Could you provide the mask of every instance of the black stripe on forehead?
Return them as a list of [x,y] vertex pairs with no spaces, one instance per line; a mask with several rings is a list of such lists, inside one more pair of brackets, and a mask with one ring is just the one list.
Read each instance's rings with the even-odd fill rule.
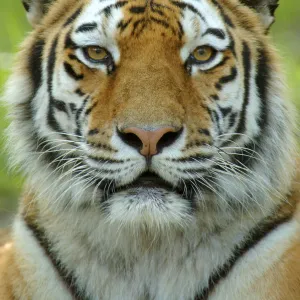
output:
[[182,2],[177,1],[173,0],[170,2],[177,7],[184,10],[187,9],[191,11],[197,15],[201,18],[203,22],[207,23],[206,19],[193,5]]
[[146,6],[133,6],[129,9],[130,13],[137,14],[143,14],[145,12],[146,8]]
[[130,18],[130,19],[126,21],[122,20],[118,23],[117,28],[119,28],[122,33],[128,26],[132,22],[132,18]]
[[86,23],[81,25],[76,29],[76,33],[86,32],[91,31],[97,28],[97,24],[96,22],[92,22],[90,23]]
[[81,7],[77,9],[67,20],[64,24],[63,27],[66,27],[74,22],[81,13],[82,11],[82,7]]
[[183,29],[181,24],[179,20],[173,20],[170,23],[170,17],[166,13],[166,11],[173,12],[175,15],[176,11],[171,6],[163,5],[156,3],[152,1],[151,3],[147,2],[143,5],[137,5],[133,2],[129,2],[130,7],[128,9],[128,20],[122,20],[118,23],[117,27],[122,32],[127,28],[129,24],[132,24],[132,28],[131,35],[137,37],[144,32],[145,29],[152,23],[157,24],[167,29],[170,29],[173,34],[177,36],[181,41],[183,34]]
[[218,0],[212,0],[212,3],[218,8],[221,15],[224,21],[229,27],[234,28],[235,28],[235,26],[229,16],[225,13],[224,8],[216,1]]
[[226,38],[226,34],[225,33],[222,29],[214,28],[208,28],[202,35],[203,38],[206,35],[212,35],[222,40],[224,40]]

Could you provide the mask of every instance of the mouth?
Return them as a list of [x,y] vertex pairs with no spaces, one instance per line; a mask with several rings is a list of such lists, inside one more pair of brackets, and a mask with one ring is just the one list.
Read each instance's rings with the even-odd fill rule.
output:
[[[141,175],[132,183],[126,186],[125,187],[125,189],[131,188],[139,188],[143,187],[148,188],[157,188],[168,189],[173,189],[173,187],[159,176],[151,172],[146,172]],[[124,187],[121,188],[123,188],[124,189]]]
[[123,186],[117,187],[115,187],[111,189],[110,190],[106,196],[106,198],[110,198],[113,194],[123,192],[137,190],[141,190],[148,191],[148,193],[154,192],[158,190],[163,190],[167,192],[170,192],[175,193],[184,198],[185,198],[185,192],[184,187],[180,185],[174,186],[160,177],[154,173],[150,172],[145,172],[139,176],[136,180],[129,184]]

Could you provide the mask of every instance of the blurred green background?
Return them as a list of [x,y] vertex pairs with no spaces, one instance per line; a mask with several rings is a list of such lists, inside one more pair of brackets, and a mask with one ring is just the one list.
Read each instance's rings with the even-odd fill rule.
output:
[[[282,56],[287,76],[290,89],[290,95],[300,110],[300,24],[299,20],[300,12],[300,4],[294,0],[281,0],[281,5],[277,13],[277,20],[272,29],[271,34],[275,43],[278,47]],[[30,26],[27,23],[21,2],[21,0],[0,0],[0,95],[3,91],[3,86],[9,74],[14,52],[18,51],[18,46],[23,39],[30,30]],[[1,135],[0,144],[0,227],[7,222],[7,217],[16,210],[17,200],[21,190],[22,180],[20,175],[8,172],[7,163],[7,155],[4,150],[5,139],[4,134],[4,130],[7,126],[7,122],[5,118],[6,113],[4,108],[0,106],[0,133]]]

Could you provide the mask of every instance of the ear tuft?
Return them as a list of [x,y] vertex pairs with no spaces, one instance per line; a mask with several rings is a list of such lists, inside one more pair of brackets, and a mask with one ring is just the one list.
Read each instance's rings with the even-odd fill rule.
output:
[[271,26],[274,23],[275,19],[274,14],[275,16],[275,12],[279,5],[279,0],[240,0],[244,5],[248,6],[253,9],[256,10],[259,15],[261,20],[267,31]]
[[54,0],[22,0],[22,3],[26,11],[27,15],[27,17],[32,26],[35,26],[40,23],[40,22],[43,17],[47,12],[50,5],[53,1]]
[[279,5],[278,3],[274,4],[270,4],[269,7],[270,12],[273,17],[275,14],[276,9],[280,6]]
[[30,8],[29,4],[23,1],[22,2],[22,3],[27,13],[29,12]]

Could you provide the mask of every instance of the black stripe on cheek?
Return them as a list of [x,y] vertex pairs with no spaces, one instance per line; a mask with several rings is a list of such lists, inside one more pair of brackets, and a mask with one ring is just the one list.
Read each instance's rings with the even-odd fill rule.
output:
[[182,25],[180,21],[177,21],[178,27],[178,35],[180,40],[181,40],[184,34],[183,26]]
[[205,135],[206,136],[210,136],[210,133],[208,129],[202,129],[202,128],[198,130],[199,133]]
[[80,121],[80,119],[82,115],[82,113],[88,102],[89,97],[86,97],[81,106],[77,111],[76,114],[76,131],[75,133],[79,136],[83,135],[82,134],[81,129],[81,125],[82,125]]
[[49,101],[48,113],[47,117],[47,121],[50,127],[57,132],[61,132],[61,129],[56,120],[54,116],[54,104],[55,100],[52,95],[52,82],[56,59],[56,50],[58,42],[58,38],[57,36],[51,47],[51,50],[48,59],[48,75],[47,73],[48,78],[47,83],[48,87]]
[[77,63],[82,63],[77,56],[73,54],[69,54],[68,57],[72,60],[79,62]]
[[56,109],[61,111],[67,114],[69,114],[68,111],[66,104],[62,101],[58,100],[55,99],[53,102],[53,104]]
[[[243,60],[244,76],[244,96],[241,114],[240,115],[240,119],[239,124],[237,129],[237,133],[244,133],[246,129],[246,124],[245,126],[246,120],[246,111],[249,103],[250,89],[250,84],[251,64],[251,54],[250,49],[247,43],[243,41],[243,49],[242,56]],[[234,139],[233,140],[237,138],[237,136],[236,136],[232,138]]]
[[231,71],[230,75],[222,77],[221,79],[220,77],[219,83],[222,84],[230,83],[232,81],[236,79],[238,72],[237,74],[237,69],[236,67],[232,67],[231,70]]
[[253,159],[249,158],[249,153],[254,153],[260,150],[262,141],[261,140],[265,133],[266,124],[268,123],[268,113],[267,115],[268,107],[267,97],[269,82],[270,70],[268,66],[268,58],[265,53],[264,49],[259,49],[258,52],[259,56],[258,61],[256,68],[256,85],[258,93],[260,100],[260,111],[258,120],[258,124],[260,128],[260,133],[255,138],[252,142],[244,146],[244,150],[239,151],[234,157],[234,163],[243,167],[246,166],[251,169],[251,164],[255,163],[255,156]]
[[67,20],[64,24],[63,27],[66,27],[74,22],[80,14],[82,10],[81,6],[80,8],[77,9]]
[[65,42],[65,49],[77,49],[80,47],[72,40],[71,35],[71,31],[66,35]]
[[[228,117],[228,126],[227,131],[228,131],[236,126],[238,114],[237,112],[229,112],[230,115]],[[233,134],[232,137],[228,138],[230,139],[228,140],[223,141],[220,147],[225,147],[231,144],[232,142],[233,141],[237,139],[238,137],[237,135]],[[235,164],[239,158],[239,156],[237,156],[237,157],[234,161]],[[252,144],[253,146],[253,143]]]
[[[69,139],[64,133],[61,127],[57,121],[55,117],[54,109],[56,106],[56,104],[61,101],[55,99],[53,96],[52,91],[53,84],[52,84],[54,73],[56,61],[56,50],[58,43],[58,37],[56,37],[52,44],[48,59],[47,74],[48,78],[47,82],[49,98],[49,102],[47,118],[48,125],[56,132],[62,134],[65,139]],[[62,108],[61,104],[59,108]]]
[[258,52],[259,57],[257,67],[256,84],[261,105],[260,112],[259,122],[258,123],[262,131],[265,127],[268,122],[267,109],[268,109],[267,105],[267,101],[268,83],[270,75],[270,70],[268,66],[268,58],[265,53],[264,49],[260,49]]
[[229,128],[232,128],[236,123],[236,121],[238,114],[235,112],[231,114],[229,118]]
[[69,76],[73,78],[74,80],[78,81],[83,79],[84,77],[84,75],[82,74],[78,74],[74,71],[73,67],[69,64],[70,63],[64,62],[64,68],[66,72],[67,72]]
[[222,107],[218,106],[222,114],[223,118],[227,117],[228,114],[232,112],[232,108],[230,107]]
[[58,42],[58,37],[56,37],[52,44],[50,52],[48,58],[48,79],[47,81],[48,85],[49,93],[52,94],[52,78],[54,71],[56,59],[56,50]]
[[88,134],[89,136],[93,136],[99,134],[99,130],[96,128],[94,129],[89,130]]
[[72,114],[76,113],[77,108],[75,103],[70,103],[69,106],[70,110]]
[[228,47],[231,51],[233,54],[235,58],[236,56],[236,52],[235,41],[232,35],[230,34],[232,33],[229,33],[230,41],[229,47]]
[[221,84],[217,83],[216,82],[215,87],[217,90],[221,90],[222,88]]
[[222,135],[223,131],[221,127],[220,117],[219,116],[217,112],[216,111],[212,111],[212,119],[217,126],[217,128],[220,135],[221,133]]
[[75,92],[77,95],[83,97],[81,96],[85,96],[85,93],[79,88],[75,90]]
[[211,73],[211,72],[216,70],[218,68],[222,67],[226,64],[229,59],[230,61],[230,56],[225,57],[220,63],[219,63],[210,69],[202,71],[203,72],[207,73]]
[[86,110],[85,114],[86,116],[90,115],[93,110],[97,105],[97,103],[94,103]]
[[31,50],[30,56],[28,59],[28,68],[31,75],[32,82],[33,88],[33,97],[37,92],[41,85],[42,81],[42,60],[43,52],[45,44],[44,40],[38,40],[33,46]]

